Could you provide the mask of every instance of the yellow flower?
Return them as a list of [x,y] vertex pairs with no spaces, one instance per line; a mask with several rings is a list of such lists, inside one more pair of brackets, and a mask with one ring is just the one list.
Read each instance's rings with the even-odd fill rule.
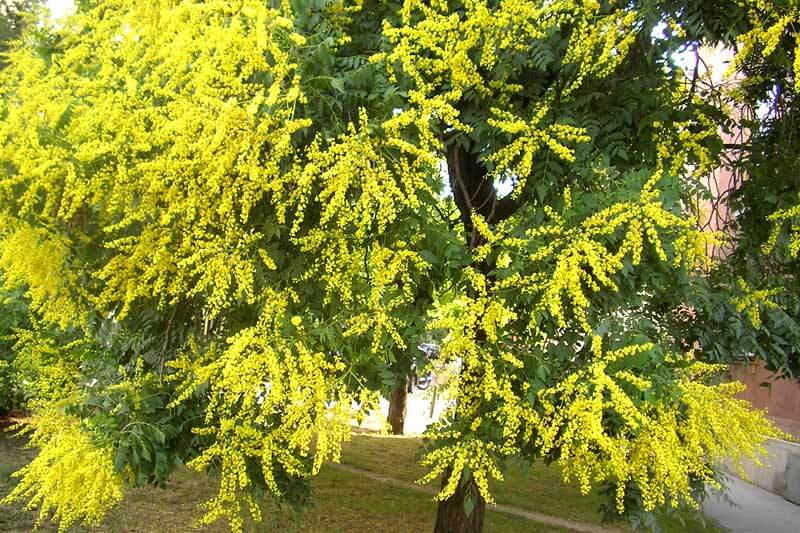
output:
[[59,531],[65,531],[74,523],[81,522],[87,525],[99,525],[108,510],[122,500],[122,478],[114,469],[112,448],[96,446],[86,429],[82,427],[79,420],[65,415],[55,407],[38,412],[27,423],[27,431],[32,432],[31,445],[40,448],[37,457],[29,464],[12,475],[21,481],[0,503],[5,505],[22,500],[28,500],[30,505],[37,506],[39,510],[36,527],[51,515],[53,520],[59,524]]

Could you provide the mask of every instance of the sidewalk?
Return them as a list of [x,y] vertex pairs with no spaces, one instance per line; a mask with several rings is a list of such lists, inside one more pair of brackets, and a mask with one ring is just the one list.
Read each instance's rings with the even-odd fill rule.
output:
[[769,492],[735,477],[730,475],[728,490],[728,495],[738,507],[732,506],[727,502],[716,496],[712,496],[705,504],[703,510],[706,516],[713,519],[722,527],[734,533],[800,533],[800,507],[775,494]]

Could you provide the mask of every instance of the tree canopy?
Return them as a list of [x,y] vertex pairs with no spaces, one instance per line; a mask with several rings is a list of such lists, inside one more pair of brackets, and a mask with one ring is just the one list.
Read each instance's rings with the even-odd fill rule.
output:
[[[662,0],[272,1],[85,0],[59,27],[30,29],[12,47],[0,77],[0,267],[7,287],[24,287],[32,314],[30,327],[17,333],[16,362],[30,375],[33,441],[41,450],[9,499],[29,499],[66,526],[77,521],[96,522],[121,498],[124,484],[162,483],[183,462],[219,477],[219,495],[207,504],[207,523],[224,517],[236,531],[259,519],[264,493],[295,505],[309,500],[308,481],[326,461],[337,460],[353,419],[374,407],[387,370],[427,331],[444,331],[438,362],[461,361],[461,371],[447,385],[456,404],[427,434],[426,482],[442,476],[439,530],[479,530],[490,478],[501,480],[505,458],[556,461],[584,493],[601,484],[608,495],[607,515],[642,523],[653,509],[697,504],[708,484],[716,486],[719,460],[755,457],[764,435],[778,435],[762,415],[734,397],[739,386],[721,382],[710,343],[715,319],[704,314],[720,301],[751,321],[778,306],[777,295],[796,301],[797,179],[768,162],[769,138],[791,129],[796,65],[795,2]],[[742,262],[783,266],[780,287],[730,287],[706,251],[718,236],[697,227],[703,178],[721,162],[725,149],[718,128],[731,126],[729,109],[676,64],[676,54],[701,44],[741,45],[734,66],[749,76],[737,97],[755,106],[772,101],[782,112],[756,124],[746,165],[753,178],[740,192],[741,229],[755,244],[741,245]],[[777,171],[786,181],[778,199],[759,193]],[[791,353],[781,368],[797,368]]]

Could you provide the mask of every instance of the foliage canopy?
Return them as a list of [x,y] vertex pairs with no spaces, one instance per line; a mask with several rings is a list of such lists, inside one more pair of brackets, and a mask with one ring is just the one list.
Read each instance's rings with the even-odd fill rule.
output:
[[[732,293],[709,286],[707,246],[716,237],[696,228],[702,177],[719,164],[723,144],[717,131],[729,116],[675,64],[675,53],[690,45],[742,42],[740,65],[795,49],[775,45],[798,17],[794,3],[747,1],[480,0],[423,2],[261,1],[86,1],[58,28],[30,30],[15,44],[2,75],[0,142],[0,267],[7,285],[25,287],[33,314],[30,330],[18,334],[17,350],[37,386],[31,427],[42,452],[10,499],[30,497],[67,526],[77,520],[98,521],[125,483],[162,483],[181,462],[219,475],[220,489],[204,520],[227,519],[235,531],[244,528],[246,513],[258,520],[264,492],[293,504],[308,500],[308,480],[326,460],[337,460],[352,418],[374,406],[384,372],[428,330],[444,331],[440,362],[461,361],[461,373],[448,384],[457,404],[428,435],[428,481],[444,473],[441,501],[469,486],[464,503],[489,500],[488,478],[501,479],[504,458],[557,460],[584,491],[603,483],[610,497],[609,514],[635,519],[659,506],[695,505],[723,457],[751,457],[774,428],[735,397],[737,386],[718,383],[704,344],[693,350],[682,308],[698,308],[698,286],[730,300]],[[769,246],[785,245],[796,259],[796,234],[775,223]],[[797,208],[771,209],[767,223],[796,220]],[[755,292],[742,308],[756,313],[768,304]],[[98,459],[76,467],[76,449]],[[68,482],[88,476],[97,486]],[[75,472],[55,485],[57,472]]]

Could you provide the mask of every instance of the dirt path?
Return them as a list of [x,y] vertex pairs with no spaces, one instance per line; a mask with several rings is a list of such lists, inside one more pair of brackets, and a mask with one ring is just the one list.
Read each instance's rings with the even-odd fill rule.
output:
[[[593,533],[619,533],[619,529],[606,528],[593,524],[574,521],[539,513],[508,505],[490,505],[486,508],[526,519],[539,523],[554,526],[580,532]],[[428,494],[432,496],[437,493],[436,489],[381,475],[374,472],[349,465],[330,463],[330,466],[358,475],[363,476],[375,481],[392,485],[413,491]]]

